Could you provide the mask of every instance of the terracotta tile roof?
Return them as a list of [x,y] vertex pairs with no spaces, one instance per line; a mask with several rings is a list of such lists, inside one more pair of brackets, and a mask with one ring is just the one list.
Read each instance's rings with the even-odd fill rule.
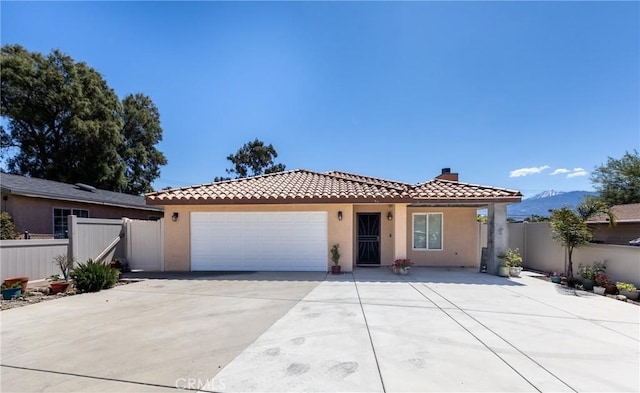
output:
[[521,194],[515,191],[443,180],[435,180],[416,185],[336,171],[321,173],[300,169],[247,178],[231,180],[154,192],[146,195],[148,203],[154,205],[177,204],[231,204],[248,203],[261,204],[284,203],[341,203],[394,202],[417,203],[442,202],[474,202],[478,203],[494,201],[517,202],[521,199]]
[[435,179],[417,185],[412,188],[412,196],[417,200],[437,200],[442,199],[453,200],[470,199],[475,200],[485,198],[501,198],[522,197],[518,191],[494,187],[478,185],[442,179]]
[[[617,222],[640,222],[640,203],[634,203],[636,204],[615,205],[611,209],[616,218]],[[607,216],[605,215],[598,215],[591,218],[587,222],[600,223],[608,223]]]

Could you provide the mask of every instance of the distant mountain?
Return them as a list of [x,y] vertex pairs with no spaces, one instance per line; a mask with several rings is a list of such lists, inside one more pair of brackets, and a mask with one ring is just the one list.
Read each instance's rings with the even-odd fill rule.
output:
[[533,214],[546,217],[550,215],[549,210],[553,209],[557,209],[567,205],[573,209],[588,195],[594,196],[598,193],[586,191],[577,191],[563,192],[552,190],[544,191],[529,198],[525,199],[520,203],[507,206],[507,216],[517,220],[521,220]]

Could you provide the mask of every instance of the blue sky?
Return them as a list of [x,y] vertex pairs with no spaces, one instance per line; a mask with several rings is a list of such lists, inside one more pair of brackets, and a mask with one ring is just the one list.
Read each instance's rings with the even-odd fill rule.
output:
[[460,173],[461,181],[518,189],[528,196],[544,190],[592,190],[589,174],[597,166],[640,145],[640,3],[636,2],[275,2],[2,2],[1,9],[1,44],[20,44],[32,51],[47,53],[56,48],[97,69],[120,96],[137,92],[148,94],[159,108],[165,137],[159,147],[169,159],[154,187],[182,186],[209,182],[230,166],[225,157],[255,137],[274,145],[287,169],[339,170],[415,183],[434,178],[444,166]]

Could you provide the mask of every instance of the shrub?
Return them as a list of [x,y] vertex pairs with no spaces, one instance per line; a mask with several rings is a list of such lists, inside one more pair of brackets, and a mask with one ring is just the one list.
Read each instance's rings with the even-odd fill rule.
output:
[[0,240],[13,240],[15,237],[14,229],[15,229],[12,219],[11,215],[6,212],[0,213]]
[[622,282],[618,282],[617,281],[616,286],[618,289],[619,290],[624,290],[628,291],[633,292],[637,290],[636,288],[633,284],[629,283]]
[[118,280],[119,272],[106,264],[94,261],[90,259],[85,263],[80,263],[71,273],[71,278],[73,279],[76,289],[82,292],[97,292],[103,289],[107,289],[113,287]]
[[503,259],[505,262],[505,266],[510,267],[519,267],[522,263],[523,259],[519,253],[518,248],[514,249],[508,248],[507,250],[497,256],[498,259]]

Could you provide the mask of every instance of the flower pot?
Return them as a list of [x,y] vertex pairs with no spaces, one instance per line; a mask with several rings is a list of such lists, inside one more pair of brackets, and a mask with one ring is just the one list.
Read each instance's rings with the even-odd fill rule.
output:
[[628,299],[633,300],[637,300],[639,295],[638,291],[633,291],[623,290],[619,290],[620,294],[625,296]]
[[29,279],[29,277],[25,276],[21,277],[14,277],[5,279],[4,282],[5,285],[9,286],[15,283],[21,283],[22,288],[22,292],[26,293]]
[[21,295],[21,288],[19,287],[17,288],[4,289],[0,292],[2,292],[2,298],[5,300],[9,300],[15,297],[17,297]]
[[600,295],[604,295],[605,293],[605,287],[599,286],[594,286],[593,288],[593,292],[596,294]]
[[335,275],[337,275],[341,274],[341,266],[337,265],[335,265],[331,267],[331,273]]
[[59,281],[55,282],[51,282],[50,285],[51,292],[54,294],[65,292],[68,288],[69,284],[69,282],[63,281]]
[[609,294],[614,295],[618,294],[618,290],[615,284],[609,284],[605,286],[605,294]]
[[398,271],[400,275],[407,275],[409,271],[409,268],[407,267],[403,268],[399,268]]
[[552,276],[551,275],[550,280],[553,283],[560,284],[562,280],[562,278],[558,276]]
[[582,279],[582,285],[584,290],[591,290],[594,288],[594,284],[595,284],[594,280],[588,279]]
[[504,277],[508,277],[509,275],[509,267],[503,266],[499,266],[498,269],[498,273],[497,271],[498,276]]
[[509,267],[509,275],[513,277],[519,277],[522,270],[522,267]]

